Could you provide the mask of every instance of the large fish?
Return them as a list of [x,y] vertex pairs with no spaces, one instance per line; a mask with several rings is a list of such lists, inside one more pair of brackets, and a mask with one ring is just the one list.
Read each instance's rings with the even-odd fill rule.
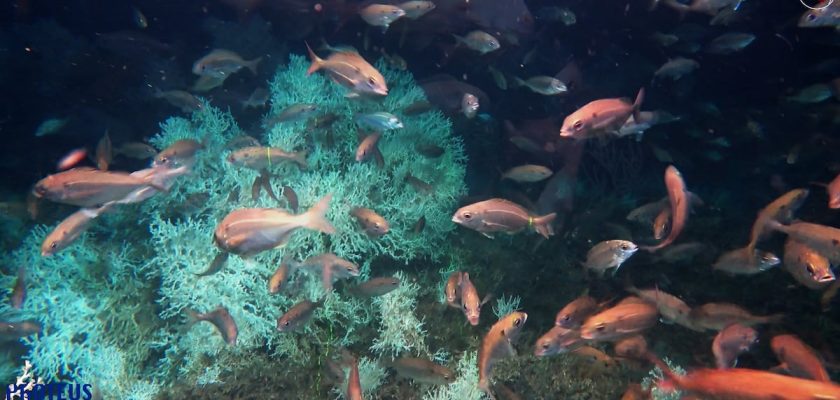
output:
[[108,172],[86,167],[79,167],[47,176],[36,184],[33,190],[36,197],[48,199],[55,202],[83,207],[97,207],[113,201],[121,200],[136,190],[151,186],[161,191],[168,190],[155,184],[151,177],[143,179],[121,172]]
[[806,245],[826,257],[833,262],[840,262],[840,229],[828,226],[805,222],[795,222],[788,225],[783,225],[776,221],[769,221],[768,226],[772,229],[784,232],[789,236]]
[[533,230],[547,238],[553,234],[553,230],[550,225],[556,216],[556,212],[541,216],[534,216],[523,207],[508,200],[496,198],[464,206],[456,211],[452,218],[452,221],[463,226],[477,231],[488,237],[492,238],[491,233],[502,232],[509,234],[514,234],[525,229]]
[[785,371],[791,375],[802,378],[825,382],[831,382],[829,375],[815,351],[800,340],[797,336],[788,334],[774,336],[771,341],[771,348],[781,363],[776,369]]
[[760,316],[754,315],[741,307],[734,304],[724,303],[707,303],[703,305],[693,308],[688,316],[696,328],[719,331],[732,324],[737,323],[747,326],[752,326],[760,324],[776,323],[782,320],[784,316],[780,314],[765,316]]
[[810,289],[815,290],[820,290],[825,288],[831,284],[836,278],[831,268],[831,265],[828,259],[804,244],[790,237],[785,241],[783,268],[790,273],[797,282]]
[[616,133],[632,115],[636,120],[640,120],[639,111],[644,98],[644,87],[638,93],[634,102],[630,103],[627,99],[613,98],[595,100],[585,105],[565,118],[560,133],[561,137],[580,139],[587,139],[611,133]]
[[776,199],[760,210],[752,227],[750,235],[750,242],[747,247],[752,249],[771,232],[767,226],[770,221],[777,221],[781,223],[786,224],[792,221],[794,214],[801,206],[807,198],[809,194],[809,190],[805,189],[794,189],[784,194]]
[[319,58],[307,44],[307,49],[312,62],[307,71],[307,76],[323,68],[336,83],[349,89],[355,94],[367,94],[384,96],[388,94],[388,89],[384,76],[356,52],[335,52],[325,59]]
[[41,253],[42,257],[48,257],[53,255],[67,247],[80,237],[80,235],[86,231],[89,226],[91,221],[99,216],[108,206],[104,206],[99,209],[91,209],[83,208],[70,215],[57,225],[49,235],[44,240],[41,247]]
[[617,305],[588,318],[581,327],[581,337],[588,340],[605,341],[617,339],[639,333],[655,325],[659,314],[656,307],[638,298],[631,298],[624,300]]
[[751,346],[758,342],[758,334],[753,328],[736,323],[728,326],[719,332],[713,341],[712,348],[716,361],[716,365],[718,369],[727,369],[735,366],[739,355],[750,350]]
[[470,280],[469,273],[463,272],[461,276],[460,285],[460,289],[461,307],[469,323],[473,326],[477,326],[479,322],[481,308],[489,299],[489,295],[482,299],[480,297],[475,287]]
[[295,152],[288,152],[282,149],[274,147],[245,147],[234,151],[228,156],[228,160],[231,164],[242,167],[258,170],[266,168],[285,162],[292,162],[297,164],[301,168],[305,170],[308,166],[306,158],[307,154],[306,150]]
[[587,295],[584,295],[577,298],[566,305],[556,314],[555,321],[555,325],[561,327],[568,329],[575,329],[580,327],[580,326],[586,319],[597,311],[599,307],[595,299]]
[[684,228],[688,218],[689,208],[689,194],[681,174],[672,164],[666,170],[664,179],[668,194],[670,209],[672,210],[671,227],[667,237],[661,242],[654,246],[643,246],[641,248],[650,252],[654,252],[669,245],[675,241]]
[[335,233],[335,227],[325,218],[332,196],[330,193],[304,213],[296,215],[290,214],[283,210],[267,208],[247,208],[235,210],[228,214],[215,229],[214,238],[218,247],[225,251],[247,257],[286,244],[294,231],[300,228],[318,231],[329,234]]
[[503,358],[512,357],[516,354],[513,343],[519,335],[527,319],[528,315],[523,312],[515,311],[499,319],[491,328],[483,339],[478,352],[478,369],[479,379],[478,388],[486,393],[490,393],[490,381],[493,367],[496,361]]

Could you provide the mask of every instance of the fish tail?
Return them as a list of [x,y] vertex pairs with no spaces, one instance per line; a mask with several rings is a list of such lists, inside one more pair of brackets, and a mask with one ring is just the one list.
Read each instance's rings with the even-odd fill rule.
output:
[[513,85],[510,86],[513,87],[517,87],[526,86],[526,82],[522,79],[518,77],[514,76],[513,79]]
[[776,314],[774,314],[762,317],[758,319],[760,323],[769,324],[776,324],[781,323],[784,319],[786,314],[780,313]]
[[556,213],[551,213],[546,215],[535,218],[531,218],[530,222],[533,226],[536,232],[537,232],[547,239],[554,234],[553,228],[551,224],[556,217]]
[[307,76],[311,75],[317,71],[323,66],[324,60],[318,57],[310,47],[307,42],[305,42],[309,56],[311,60],[311,64],[307,70]]
[[305,218],[304,227],[314,230],[329,234],[335,233],[335,227],[326,218],[326,214],[329,209],[329,204],[333,194],[328,194],[320,200],[304,214]]
[[642,103],[643,103],[645,95],[645,90],[643,86],[637,94],[637,95],[633,104],[633,116],[635,121],[641,121],[640,112]]
[[259,74],[257,68],[263,57],[261,56],[250,61],[246,62],[245,66],[255,75]]

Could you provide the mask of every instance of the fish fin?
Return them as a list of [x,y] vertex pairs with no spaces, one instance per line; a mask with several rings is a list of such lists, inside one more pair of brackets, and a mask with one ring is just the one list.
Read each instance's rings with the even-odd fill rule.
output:
[[482,306],[494,298],[494,295],[491,293],[489,293],[485,295],[485,297],[481,300],[480,304],[480,308]]
[[331,193],[325,196],[314,205],[310,209],[304,213],[304,227],[314,230],[329,234],[335,233],[335,228],[330,221],[326,220],[326,214],[329,209],[329,205],[333,195]]
[[645,90],[643,86],[638,92],[633,105],[633,116],[636,121],[642,121],[640,114],[641,106],[644,100],[645,94]]
[[494,239],[494,236],[493,236],[489,234],[484,232],[479,232],[484,236],[488,238],[493,239]]
[[307,76],[308,76],[316,72],[323,66],[324,60],[318,57],[310,47],[306,41],[305,43],[311,62],[311,63],[307,70]]
[[261,182],[261,177],[257,176],[254,181],[252,185],[251,193],[252,195],[252,201],[257,202],[259,199],[261,192],[262,185]]
[[530,222],[533,226],[535,231],[540,234],[547,239],[554,234],[553,228],[551,224],[556,217],[557,213],[551,213],[546,215],[535,218],[531,217],[531,222]]
[[245,66],[255,75],[259,74],[258,73],[257,68],[262,59],[262,56],[261,56],[245,63]]
[[769,369],[770,372],[779,373],[786,373],[788,370],[787,364],[783,362],[783,363]]
[[200,277],[212,275],[220,271],[224,266],[229,256],[229,252],[221,252],[215,257],[209,266],[206,270],[200,273],[196,274],[196,276]]
[[328,293],[333,290],[332,274],[330,269],[329,268],[325,268],[322,272],[322,281],[324,289],[327,293]]
[[518,77],[514,76],[513,79],[513,83],[511,86],[512,88],[524,86],[527,86],[525,81]]
[[372,150],[373,152],[373,156],[377,166],[380,168],[383,168],[385,164],[385,161],[383,156],[381,152],[378,148],[378,146],[374,146]]
[[356,99],[361,97],[362,96],[358,93],[353,91],[350,91],[344,95],[345,98],[350,99]]

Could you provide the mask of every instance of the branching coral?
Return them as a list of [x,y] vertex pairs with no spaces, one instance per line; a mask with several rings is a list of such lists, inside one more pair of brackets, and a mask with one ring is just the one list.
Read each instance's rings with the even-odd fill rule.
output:
[[422,321],[418,320],[414,312],[416,305],[418,292],[420,288],[418,284],[407,280],[405,274],[398,272],[393,275],[402,282],[399,288],[383,296],[373,299],[374,306],[378,308],[379,322],[379,336],[375,339],[371,349],[374,353],[386,356],[397,357],[405,353],[414,353],[428,356],[428,350],[424,342],[425,332]]
[[450,384],[433,389],[424,394],[423,400],[476,400],[485,399],[486,395],[477,387],[478,378],[477,357],[477,352],[472,351],[464,353],[458,363],[457,368],[458,378]]

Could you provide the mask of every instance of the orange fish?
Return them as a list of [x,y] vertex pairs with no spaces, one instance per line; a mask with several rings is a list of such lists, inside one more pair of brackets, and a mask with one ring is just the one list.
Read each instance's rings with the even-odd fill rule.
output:
[[503,317],[494,324],[483,339],[478,354],[479,389],[489,394],[490,392],[490,381],[493,365],[500,359],[515,356],[515,351],[513,347],[513,343],[520,333],[522,328],[528,317],[526,313],[515,311]]
[[335,82],[351,90],[354,95],[364,94],[384,96],[388,94],[388,88],[385,79],[378,70],[371,65],[360,55],[354,52],[335,52],[325,59],[319,58],[306,43],[309,55],[312,62],[307,71],[307,76],[322,69],[326,71]]
[[57,165],[57,170],[62,171],[66,170],[73,167],[79,163],[84,160],[87,155],[87,150],[83,148],[79,148],[71,151],[60,160]]
[[680,172],[671,164],[666,170],[664,179],[669,197],[670,209],[672,210],[671,227],[667,237],[661,242],[654,246],[643,246],[642,248],[650,252],[654,252],[669,245],[674,242],[684,228],[687,221],[689,209],[688,193],[684,181]]
[[791,375],[802,378],[825,382],[831,382],[830,378],[823,364],[813,349],[808,346],[800,340],[797,336],[788,334],[774,336],[771,341],[771,348],[781,363],[776,369],[784,370]]
[[566,117],[563,123],[560,133],[561,137],[580,139],[586,139],[612,133],[617,132],[632,115],[636,121],[640,121],[639,111],[644,98],[644,87],[638,93],[635,100],[632,104],[626,99],[615,98],[601,99],[590,102]]
[[199,313],[193,310],[187,310],[188,316],[188,326],[191,326],[198,322],[205,321],[212,323],[217,329],[225,342],[230,345],[235,345],[238,335],[238,328],[233,318],[227,309],[220,305],[213,311],[206,313]]

